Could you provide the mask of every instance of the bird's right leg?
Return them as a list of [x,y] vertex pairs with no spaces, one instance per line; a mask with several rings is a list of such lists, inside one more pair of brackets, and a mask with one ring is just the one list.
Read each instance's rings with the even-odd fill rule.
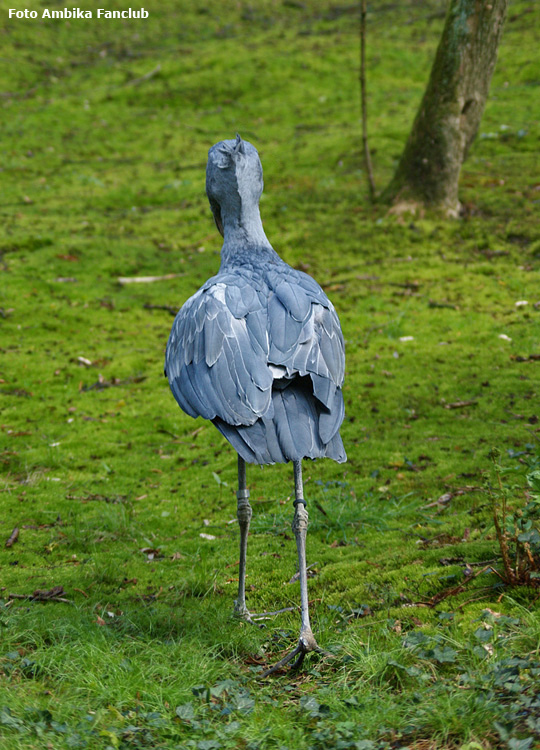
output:
[[250,523],[252,515],[252,510],[249,500],[249,490],[247,489],[246,472],[246,463],[242,457],[238,454],[238,480],[237,503],[237,515],[240,531],[239,585],[238,588],[238,597],[235,601],[234,610],[237,616],[247,620],[251,622],[251,616],[246,606],[245,595],[245,585],[248,535]]
[[263,672],[261,676],[265,677],[279,670],[293,660],[292,669],[300,668],[306,654],[312,651],[323,654],[328,655],[317,643],[310,625],[307,579],[306,548],[306,540],[308,524],[308,514],[304,497],[301,460],[293,461],[295,486],[295,513],[292,528],[296,538],[300,584],[301,612],[301,627],[299,641],[297,647],[290,652],[276,664]]

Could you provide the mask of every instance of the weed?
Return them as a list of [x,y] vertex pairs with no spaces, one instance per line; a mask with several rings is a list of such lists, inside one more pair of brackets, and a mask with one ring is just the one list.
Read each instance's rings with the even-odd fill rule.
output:
[[[523,487],[516,483],[503,482],[503,476],[508,477],[515,473],[515,469],[502,466],[498,461],[500,457],[500,451],[492,450],[490,456],[494,466],[497,484],[493,488],[488,481],[487,490],[491,503],[494,524],[503,562],[503,572],[501,576],[507,585],[540,585],[540,455],[537,455],[529,467],[526,480],[529,489],[524,494]],[[515,505],[516,498],[526,495],[525,504]],[[518,457],[521,453],[512,451],[511,456]]]

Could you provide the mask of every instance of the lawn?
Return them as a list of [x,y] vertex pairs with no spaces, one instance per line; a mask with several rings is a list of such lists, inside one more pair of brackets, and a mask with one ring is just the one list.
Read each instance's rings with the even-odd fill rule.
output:
[[[482,126],[461,175],[462,219],[391,216],[383,205],[370,205],[361,154],[357,7],[323,1],[147,3],[148,19],[110,20],[9,19],[2,9],[0,82],[1,140],[0,324],[0,748],[92,748],[296,749],[301,750],[530,750],[540,746],[540,587],[534,574],[526,585],[508,586],[493,511],[509,537],[512,563],[517,532],[534,534],[540,497],[540,221],[540,9],[534,2],[512,1]],[[338,309],[346,342],[345,420],[342,431],[349,462],[305,462],[313,632],[332,658],[310,655],[301,672],[259,677],[298,637],[299,611],[285,612],[256,629],[231,616],[237,583],[236,454],[210,423],[190,419],[178,409],[163,375],[164,349],[175,311],[219,266],[220,242],[204,192],[206,154],[211,144],[239,133],[259,149],[266,178],[261,210],[267,236],[283,259],[317,278]],[[444,2],[407,2],[368,7],[368,94],[370,141],[378,190],[390,180],[420,100],[444,20]],[[299,605],[292,517],[292,466],[249,467],[253,519],[248,552],[247,599],[252,612]],[[168,277],[151,283],[124,283],[122,278]],[[29,0],[39,17],[47,4]]]

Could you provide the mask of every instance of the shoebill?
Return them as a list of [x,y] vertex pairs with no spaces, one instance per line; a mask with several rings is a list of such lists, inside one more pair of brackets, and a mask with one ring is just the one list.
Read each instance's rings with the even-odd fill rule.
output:
[[246,559],[248,534],[252,512],[246,478],[246,464],[293,463],[295,489],[293,530],[297,544],[301,599],[301,626],[298,646],[264,674],[269,674],[293,660],[296,668],[309,651],[321,651],[312,632],[309,615],[306,561],[306,538],[308,519],[302,481],[302,460],[328,457],[343,463],[347,458],[339,431],[345,415],[342,388],[344,376],[344,342],[339,320],[332,304],[315,279],[285,263],[267,240],[260,217],[259,201],[263,188],[262,168],[256,147],[238,137],[220,142],[210,148],[206,174],[206,190],[217,228],[224,238],[219,271],[185,302],[175,318],[166,349],[165,372],[177,403],[189,416],[210,419],[238,453],[237,513],[240,531],[239,587],[235,607],[236,614],[252,622],[245,598]]

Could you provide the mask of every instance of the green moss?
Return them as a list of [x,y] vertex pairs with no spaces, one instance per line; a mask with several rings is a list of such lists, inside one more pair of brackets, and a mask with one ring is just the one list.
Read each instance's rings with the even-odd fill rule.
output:
[[[0,537],[5,541],[17,525],[20,539],[0,552],[0,707],[0,747],[209,747],[211,740],[223,747],[350,747],[368,740],[377,748],[428,741],[440,749],[481,741],[485,747],[504,747],[494,723],[509,720],[518,739],[528,731],[504,686],[492,692],[499,662],[516,654],[530,659],[521,680],[529,696],[538,643],[536,590],[504,590],[489,568],[456,592],[468,564],[479,572],[499,556],[483,486],[492,468],[487,453],[494,444],[507,456],[521,487],[538,429],[538,347],[537,104],[536,28],[528,4],[517,1],[511,11],[481,131],[461,174],[465,219],[447,223],[432,215],[409,223],[370,207],[362,169],[357,104],[357,32],[353,11],[327,3],[194,4],[173,9],[151,1],[146,25],[81,23],[4,22],[2,56],[17,63],[1,69],[3,222],[0,232],[1,300]],[[203,191],[207,147],[237,131],[257,145],[263,160],[266,188],[261,208],[268,236],[284,258],[318,278],[339,310],[347,345],[345,440],[349,463],[314,462],[304,466],[310,523],[308,551],[313,619],[318,638],[338,659],[323,664],[312,656],[303,675],[261,683],[255,664],[271,662],[297,638],[298,612],[283,613],[260,631],[233,620],[238,551],[235,503],[236,459],[214,427],[181,414],[162,375],[163,353],[172,319],[165,306],[176,308],[219,266],[219,242]],[[368,10],[370,119],[377,183],[388,183],[421,97],[443,22],[413,4]],[[292,477],[290,466],[249,469],[254,515],[248,555],[248,605],[256,612],[297,605],[296,554],[290,529]],[[475,637],[489,609],[504,616],[490,654]],[[8,599],[61,584],[70,603]],[[120,286],[118,276],[184,274],[155,284]],[[192,701],[195,721],[182,721],[174,709]],[[200,691],[233,680],[223,698]],[[410,632],[432,639],[410,647]]]

